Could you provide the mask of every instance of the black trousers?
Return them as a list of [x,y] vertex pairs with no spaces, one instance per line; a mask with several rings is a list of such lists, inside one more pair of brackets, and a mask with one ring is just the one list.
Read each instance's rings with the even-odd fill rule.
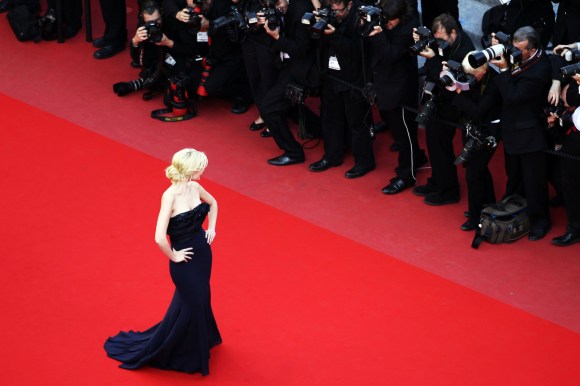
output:
[[391,131],[394,141],[398,144],[399,150],[397,172],[397,176],[405,180],[416,180],[414,173],[416,167],[415,163],[418,159],[420,150],[418,144],[417,136],[418,126],[415,120],[416,114],[399,107],[391,110],[379,110],[382,120]]
[[[560,161],[562,177],[562,186],[564,198],[564,205],[568,221],[568,231],[575,232],[580,231],[580,161],[562,157]],[[572,133],[564,138],[562,151],[580,156],[580,133]]]
[[509,154],[505,153],[505,161],[506,171],[508,179],[506,189],[506,197],[516,193],[526,197],[528,205],[528,213],[533,226],[546,226],[550,224],[549,200],[548,193],[546,154],[542,151],[523,154]]
[[473,152],[465,168],[468,198],[468,210],[470,214],[469,218],[472,220],[479,220],[481,212],[485,204],[491,204],[496,202],[496,198],[494,188],[493,178],[488,166],[491,159],[495,153],[495,149],[490,151],[486,149],[482,149]]
[[454,163],[456,157],[453,145],[453,140],[457,129],[453,126],[443,124],[435,120],[428,122],[426,129],[426,136],[427,148],[432,170],[432,174],[428,181],[428,185],[439,194],[444,197],[455,197],[459,195],[459,187],[457,169]]
[[209,96],[223,98],[230,98],[250,103],[252,99],[243,57],[241,56],[235,56],[220,58],[212,67],[211,72],[205,83],[205,88]]
[[459,18],[458,0],[421,0],[422,17],[423,25],[431,29],[434,18],[444,13],[450,13],[458,22]]
[[247,74],[251,93],[255,103],[259,109],[264,98],[267,93],[274,84],[278,75],[278,70],[275,64],[275,52],[266,46],[248,38],[242,44],[242,50]]
[[349,141],[356,165],[366,169],[374,167],[375,162],[370,131],[370,106],[360,91],[351,90],[335,92],[334,81],[327,79],[322,82],[321,95],[321,120],[324,144],[324,158],[332,164],[341,164]]
[[116,45],[124,45],[127,40],[126,15],[126,4],[125,0],[99,0],[102,16],[105,23],[105,30],[103,38],[107,44]]
[[283,150],[285,155],[297,158],[304,157],[304,152],[301,144],[297,142],[288,125],[288,113],[291,107],[290,103],[285,97],[286,87],[290,79],[290,74],[289,67],[282,69],[278,75],[276,83],[272,86],[263,99],[259,110],[262,118],[272,134],[273,138],[280,149]]

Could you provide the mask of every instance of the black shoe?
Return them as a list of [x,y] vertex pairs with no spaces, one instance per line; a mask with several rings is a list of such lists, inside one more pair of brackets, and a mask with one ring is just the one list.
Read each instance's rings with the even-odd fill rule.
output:
[[139,69],[141,68],[141,64],[140,64],[139,60],[132,60],[130,64],[130,66],[134,68]]
[[99,38],[95,38],[92,43],[93,47],[98,48],[103,48],[106,44],[106,43],[103,37],[97,37]]
[[382,193],[390,195],[398,193],[410,187],[415,185],[416,181],[412,179],[408,180],[404,180],[400,177],[396,177],[391,179],[389,184],[382,189]]
[[439,206],[449,204],[453,204],[459,202],[459,195],[455,195],[443,196],[438,193],[434,192],[429,194],[424,198],[424,202],[429,205],[434,206]]
[[95,51],[93,55],[95,59],[104,59],[109,58],[120,52],[125,49],[124,45],[114,45],[108,44],[96,51]]
[[341,163],[331,163],[325,159],[323,157],[322,159],[309,165],[308,169],[311,171],[316,172],[321,172],[326,170],[332,167],[336,167],[341,165]]
[[242,114],[248,111],[249,107],[250,107],[251,103],[241,100],[237,100],[233,105],[231,109],[231,112],[235,114]]
[[423,197],[429,195],[427,194],[435,193],[435,190],[428,185],[421,185],[413,188],[413,193],[418,196],[422,196]]
[[471,219],[469,219],[463,223],[460,228],[464,231],[471,231],[476,230],[479,224],[477,220]]
[[257,131],[262,129],[265,127],[265,123],[263,122],[260,123],[252,122],[250,126],[249,125],[249,130],[253,131]]
[[532,241],[536,241],[542,239],[549,231],[551,227],[551,224],[547,224],[549,225],[545,225],[537,226],[533,227],[528,235],[528,240]]
[[373,124],[373,128],[375,133],[379,133],[384,132],[387,130],[387,127],[385,123],[381,121],[381,122]]
[[355,166],[346,172],[345,173],[345,178],[352,179],[361,177],[374,170],[375,166],[364,168],[358,165],[355,165]]
[[561,236],[555,237],[551,240],[554,245],[561,246],[567,246],[573,244],[577,242],[580,242],[580,231],[575,231],[577,232],[568,232]]
[[470,216],[470,212],[469,210],[465,210],[467,211],[463,211],[465,212],[463,213],[466,218],[469,218]]
[[271,165],[278,166],[285,166],[295,164],[302,163],[306,160],[304,156],[298,157],[294,157],[283,154],[275,158],[271,159],[270,158],[267,162]]
[[272,133],[270,132],[268,128],[264,129],[260,134],[260,135],[263,139],[264,138],[272,137]]

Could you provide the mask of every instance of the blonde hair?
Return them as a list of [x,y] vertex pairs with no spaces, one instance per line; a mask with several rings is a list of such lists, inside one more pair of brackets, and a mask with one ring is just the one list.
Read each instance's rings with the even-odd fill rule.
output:
[[165,171],[167,177],[173,182],[188,181],[195,172],[200,171],[206,168],[208,164],[207,156],[204,153],[191,148],[186,148],[175,153],[172,159],[172,163]]

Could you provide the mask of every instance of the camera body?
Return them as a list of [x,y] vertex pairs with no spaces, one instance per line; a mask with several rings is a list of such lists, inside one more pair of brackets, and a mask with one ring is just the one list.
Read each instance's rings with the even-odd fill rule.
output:
[[161,25],[156,21],[150,21],[145,23],[144,27],[147,32],[148,36],[147,41],[153,43],[158,43],[162,40],[163,36],[163,31],[162,33]]
[[201,18],[202,10],[200,6],[196,5],[195,7],[186,7],[185,11],[189,16],[190,17],[187,23],[188,27],[198,30],[201,26]]
[[495,137],[490,135],[486,137],[479,129],[477,126],[468,123],[466,126],[466,134],[467,140],[462,150],[455,160],[454,164],[457,166],[461,164],[466,164],[469,160],[474,152],[483,149],[487,150],[491,152],[497,147],[497,141]]
[[454,91],[459,88],[463,91],[468,91],[475,86],[477,82],[475,77],[471,74],[465,73],[461,64],[455,61],[449,60],[446,65],[447,68],[443,70],[440,74],[439,84],[443,87],[450,91]]
[[522,51],[510,44],[511,37],[503,32],[497,32],[494,36],[501,44],[493,45],[481,51],[475,52],[468,56],[468,60],[470,65],[475,68],[479,67],[490,61],[503,55],[511,65],[518,65],[522,59]]
[[362,37],[368,37],[370,33],[374,30],[374,27],[379,26],[383,23],[384,19],[383,14],[381,9],[373,5],[364,5],[359,7],[358,12],[359,17],[360,21],[359,27],[359,35]]
[[445,40],[435,38],[431,30],[426,27],[421,26],[416,28],[416,32],[420,38],[417,42],[410,47],[410,52],[415,55],[419,55],[421,52],[427,48],[431,48],[438,56],[442,57],[446,57],[449,45]]
[[316,11],[316,14],[308,12],[305,13],[302,18],[302,24],[310,26],[310,32],[311,38],[316,39],[320,38],[322,36],[327,25],[331,25],[335,22],[336,18],[336,13],[333,9],[328,6],[324,6],[326,7],[321,8]]
[[230,36],[233,40],[238,33],[246,31],[248,27],[245,16],[241,14],[236,6],[231,6],[229,14],[225,16],[222,16],[210,22],[209,31],[207,32],[211,35],[215,35],[221,31],[226,31]]

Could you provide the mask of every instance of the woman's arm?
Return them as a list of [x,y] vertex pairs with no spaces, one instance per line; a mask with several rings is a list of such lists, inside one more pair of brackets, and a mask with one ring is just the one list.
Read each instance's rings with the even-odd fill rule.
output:
[[216,233],[215,229],[217,220],[218,210],[218,206],[217,202],[213,196],[209,193],[200,185],[198,185],[200,195],[200,199],[210,205],[210,210],[208,214],[208,228],[206,232],[206,239],[210,245],[215,237]]
[[178,251],[172,250],[166,235],[168,226],[173,204],[174,195],[167,191],[162,196],[160,212],[159,213],[155,233],[155,241],[163,253],[171,260],[176,263],[185,261],[186,263],[194,253],[190,250],[193,248],[188,248]]

